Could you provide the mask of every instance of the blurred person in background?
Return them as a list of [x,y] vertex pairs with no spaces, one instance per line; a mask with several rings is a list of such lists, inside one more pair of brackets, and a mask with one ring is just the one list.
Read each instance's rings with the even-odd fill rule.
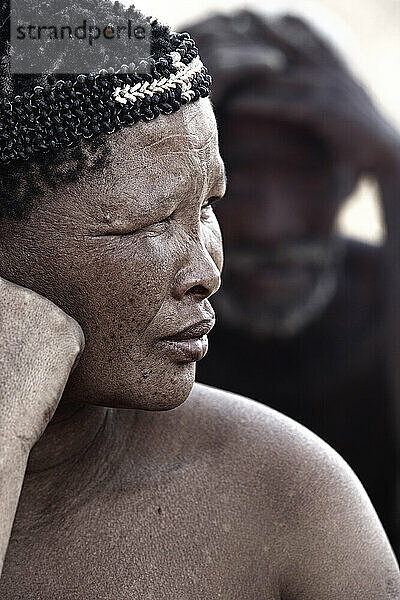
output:
[[243,10],[230,15],[218,14],[186,28],[197,43],[214,80],[213,100],[220,129],[221,149],[228,173],[227,199],[216,210],[223,232],[226,252],[223,285],[215,300],[219,318],[210,351],[198,370],[198,381],[250,396],[296,419],[326,440],[345,458],[364,484],[393,545],[396,546],[395,459],[396,435],[394,413],[385,354],[387,326],[384,287],[384,249],[338,235],[335,225],[338,213],[363,173],[375,174],[384,192],[386,182],[400,171],[399,135],[380,113],[334,47],[302,18],[286,14],[271,18],[256,11]]

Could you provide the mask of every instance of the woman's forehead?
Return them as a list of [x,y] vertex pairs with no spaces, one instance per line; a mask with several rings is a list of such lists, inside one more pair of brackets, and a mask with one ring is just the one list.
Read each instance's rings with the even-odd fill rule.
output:
[[125,128],[114,137],[110,136],[111,152],[109,166],[103,171],[104,183],[107,189],[112,185],[119,188],[143,186],[144,184],[156,191],[159,186],[176,186],[179,181],[187,187],[192,179],[195,185],[197,179],[213,179],[221,177],[221,159],[219,153],[217,128],[210,102],[205,99],[192,105],[188,105],[173,114],[161,117],[149,123],[139,123],[135,126]]
[[158,119],[148,122],[140,122],[132,126],[124,128],[116,135],[110,136],[113,157],[118,161],[118,157],[131,159],[135,156],[150,155],[156,160],[158,155],[162,155],[167,151],[201,150],[214,145],[213,151],[218,144],[217,127],[210,101],[205,98],[195,103],[186,105],[176,112],[169,115],[161,115]]

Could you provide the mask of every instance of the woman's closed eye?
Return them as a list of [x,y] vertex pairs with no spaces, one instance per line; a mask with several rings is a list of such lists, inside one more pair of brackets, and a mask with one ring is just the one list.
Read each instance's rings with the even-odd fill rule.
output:
[[120,229],[110,230],[106,232],[100,234],[89,236],[90,237],[118,238],[133,236],[133,235],[147,232],[159,234],[166,229],[168,225],[172,222],[173,218],[173,213],[164,218],[160,220],[149,224],[141,226],[143,227]]
[[[175,209],[172,213],[161,219],[152,223],[136,228],[127,228],[123,230],[120,228],[109,231],[89,237],[100,237],[117,238],[126,237],[142,233],[149,233],[152,235],[158,235],[166,231],[168,227],[174,221],[176,214]],[[214,214],[213,208],[218,201],[222,198],[215,196],[207,199],[201,207],[200,212],[200,217],[202,221],[206,221],[211,218]]]

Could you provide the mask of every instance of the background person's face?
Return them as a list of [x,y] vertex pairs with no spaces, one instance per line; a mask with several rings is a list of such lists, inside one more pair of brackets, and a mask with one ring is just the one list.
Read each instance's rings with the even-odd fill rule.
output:
[[179,405],[189,394],[194,381],[195,363],[159,340],[201,321],[213,318],[213,311],[207,298],[218,289],[222,264],[222,248],[219,228],[212,209],[206,206],[208,199],[224,193],[223,165],[219,155],[215,122],[209,100],[201,100],[168,116],[162,116],[150,123],[140,123],[110,136],[111,151],[110,163],[104,170],[48,192],[26,223],[6,223],[0,244],[1,275],[21,285],[29,287],[51,299],[80,323],[85,333],[86,347],[78,366],[67,384],[65,398],[113,406],[166,409]]
[[229,182],[226,201],[216,210],[224,234],[225,260],[223,287],[214,299],[221,318],[231,325],[251,332],[255,335],[293,335],[324,309],[334,293],[340,243],[334,234],[335,220],[340,204],[335,170],[322,146],[309,134],[291,125],[272,121],[262,117],[239,113],[230,115],[223,123],[222,152],[227,168]]

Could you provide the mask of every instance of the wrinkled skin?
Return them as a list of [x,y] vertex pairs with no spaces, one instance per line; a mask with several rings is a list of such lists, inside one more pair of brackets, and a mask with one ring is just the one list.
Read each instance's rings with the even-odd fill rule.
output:
[[[2,231],[1,251],[4,277],[32,289],[50,299],[78,321],[85,332],[86,346],[84,355],[65,392],[65,399],[83,398],[90,403],[132,408],[169,409],[182,403],[190,392],[194,379],[194,363],[177,364],[156,348],[157,341],[203,319],[212,318],[213,312],[207,298],[219,288],[222,263],[222,248],[219,228],[211,207],[206,206],[209,198],[224,195],[223,165],[218,153],[214,121],[210,106],[206,114],[189,111],[179,118],[182,126],[178,133],[168,131],[156,121],[147,131],[144,123],[133,129],[124,129],[112,145],[111,166],[102,174],[94,173],[81,184],[61,187],[48,193],[28,223],[8,223]],[[203,136],[197,136],[201,117]]]
[[[187,402],[195,367],[157,351],[157,339],[211,313],[207,298],[218,289],[222,255],[218,225],[209,208],[202,208],[210,197],[224,194],[224,179],[210,103],[206,99],[147,125],[129,128],[111,137],[112,161],[95,179],[78,182],[45,198],[27,223],[9,224],[2,240],[1,275],[49,297],[81,324],[86,340],[86,349],[71,376],[53,420],[32,450],[0,584],[1,599],[30,598],[34,600],[164,598],[291,598],[295,600],[389,598],[399,593],[398,571],[389,546],[367,496],[352,473],[339,457],[317,438],[289,420],[256,403],[196,384]],[[34,410],[27,397],[26,411]]]

